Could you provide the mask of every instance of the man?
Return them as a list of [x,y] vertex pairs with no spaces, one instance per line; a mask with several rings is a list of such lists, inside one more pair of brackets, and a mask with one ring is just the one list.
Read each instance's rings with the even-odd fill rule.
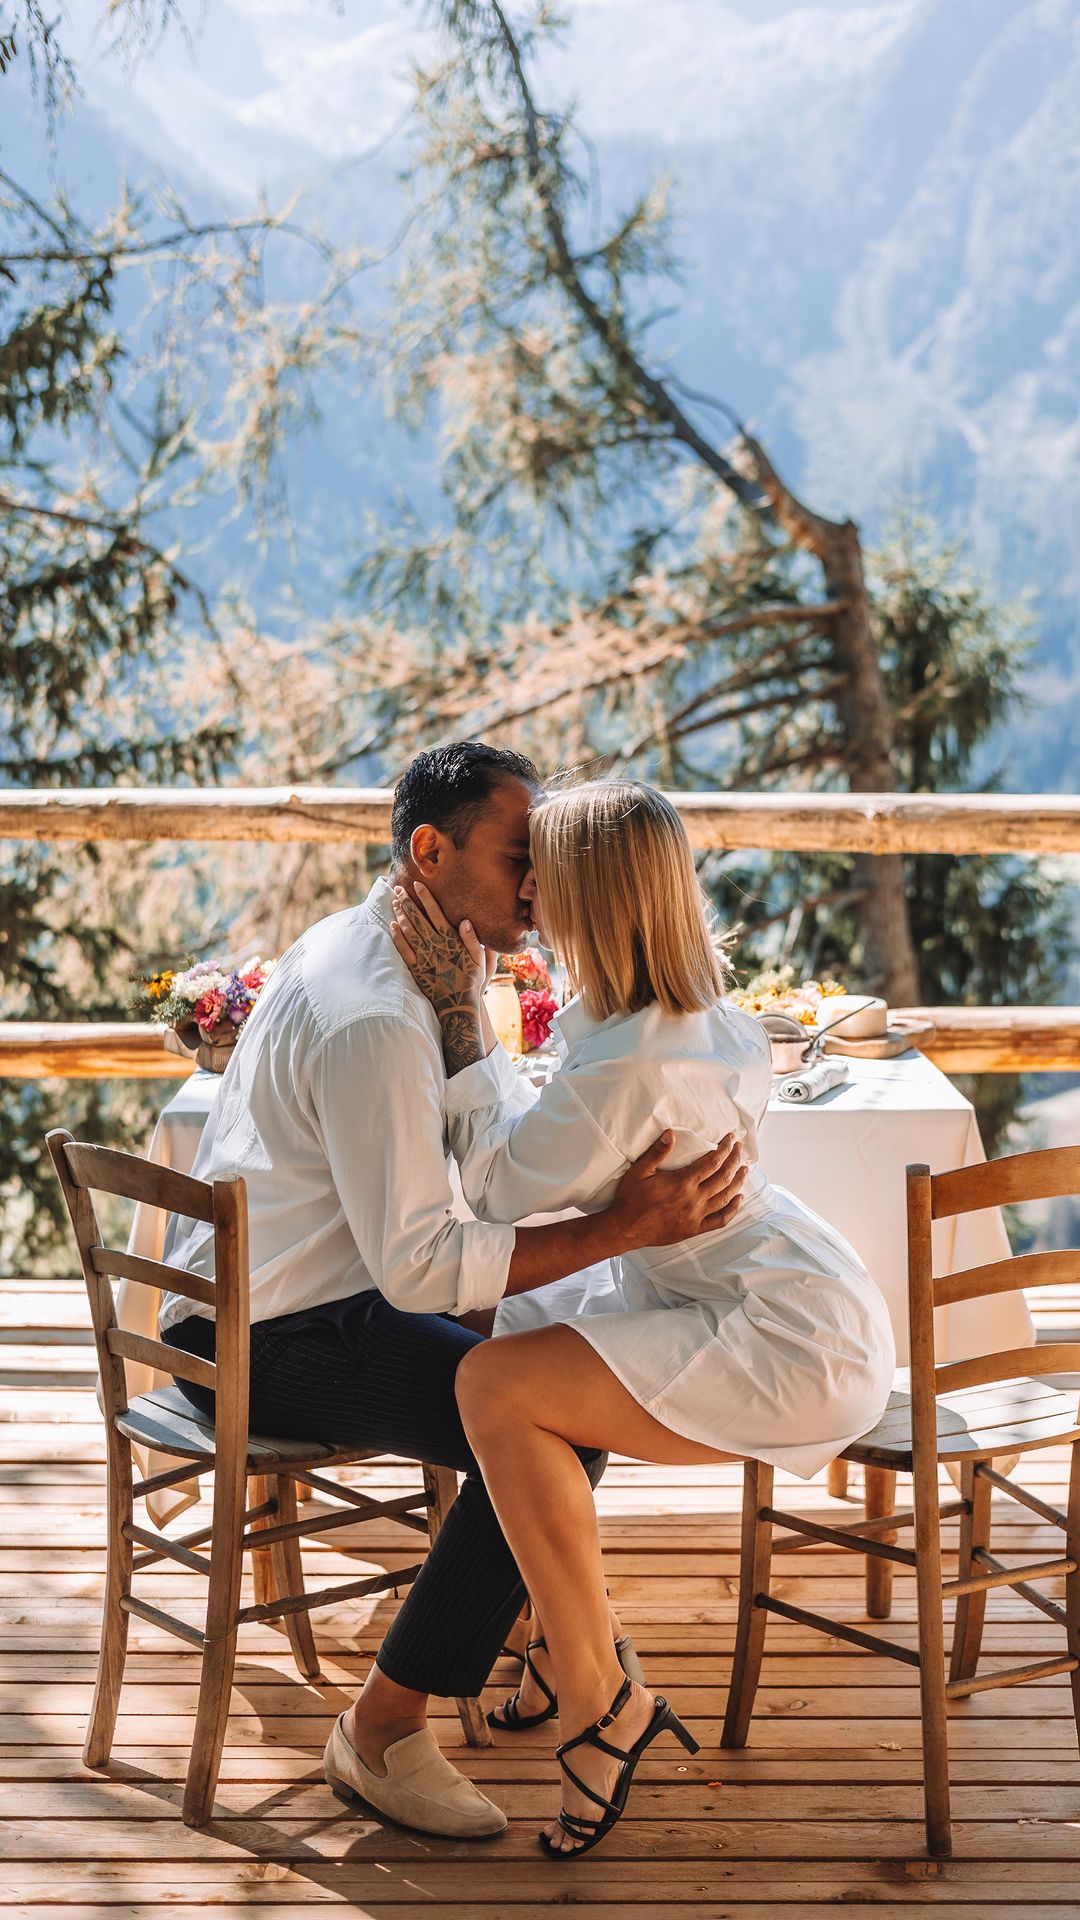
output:
[[[338,1722],[327,1749],[329,1775],[392,1817],[424,1830],[471,1836],[501,1831],[505,1816],[443,1757],[427,1725],[427,1695],[466,1696],[479,1692],[523,1602],[523,1587],[463,1433],[454,1393],[456,1365],[481,1335],[461,1321],[623,1251],[682,1239],[735,1206],[740,1178],[727,1142],[691,1169],[660,1172],[667,1145],[660,1141],[627,1172],[606,1212],[524,1229],[453,1218],[444,1119],[446,1084],[438,1019],[393,948],[391,887],[380,879],[363,903],[315,924],[284,954],[241,1035],[192,1169],[203,1180],[231,1170],[245,1176],[250,1209],[251,1429],[376,1449],[456,1468],[466,1474],[460,1494],[381,1648],[359,1700]],[[529,807],[540,786],[533,764],[518,755],[469,741],[418,755],[396,788],[392,821],[394,880],[412,889],[422,880],[454,925],[468,918],[485,947],[512,952],[529,937]],[[192,1303],[167,1294],[162,1311],[163,1336],[179,1348],[212,1357],[214,1323]],[[165,1257],[191,1271],[212,1274],[211,1230],[194,1223],[173,1235]],[[504,1097],[511,1105],[527,1097],[489,1030]],[[582,1462],[594,1485],[604,1462],[594,1454]]]

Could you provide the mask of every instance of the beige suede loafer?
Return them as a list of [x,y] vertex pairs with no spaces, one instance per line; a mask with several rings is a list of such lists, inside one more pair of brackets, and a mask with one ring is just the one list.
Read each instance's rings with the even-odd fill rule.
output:
[[385,1776],[372,1773],[343,1734],[343,1714],[335,1723],[324,1752],[325,1779],[336,1797],[349,1805],[359,1799],[400,1824],[429,1833],[468,1838],[488,1837],[506,1830],[507,1817],[446,1759],[429,1728],[409,1735],[389,1746],[384,1753]]

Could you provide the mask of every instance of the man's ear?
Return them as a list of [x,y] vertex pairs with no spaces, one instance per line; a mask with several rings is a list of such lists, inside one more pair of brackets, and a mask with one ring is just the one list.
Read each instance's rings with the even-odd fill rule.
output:
[[441,837],[437,829],[429,825],[422,825],[414,829],[410,842],[411,859],[420,877],[427,879],[438,874],[440,865]]

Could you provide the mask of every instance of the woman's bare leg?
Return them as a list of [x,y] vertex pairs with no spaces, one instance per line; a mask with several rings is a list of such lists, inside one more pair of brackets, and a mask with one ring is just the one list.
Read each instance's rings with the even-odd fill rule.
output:
[[[607,1712],[624,1679],[614,1647],[592,1491],[573,1448],[607,1449],[659,1464],[708,1464],[735,1458],[678,1436],[651,1417],[628,1393],[588,1342],[570,1328],[558,1326],[495,1339],[471,1350],[459,1365],[455,1386],[464,1424],[506,1537],[542,1622],[554,1672],[562,1737],[569,1738]],[[605,1736],[614,1745],[627,1749],[649,1725],[653,1696],[635,1684],[630,1701]],[[616,1778],[616,1764],[587,1749],[575,1751],[574,1770],[608,1798]],[[564,1781],[563,1802],[567,1810],[593,1819],[601,1811]],[[555,1823],[547,1832],[570,1851],[574,1844]]]
[[[532,1660],[547,1685],[555,1690],[554,1670],[547,1647],[543,1623],[537,1610],[531,1605],[516,1624],[513,1638],[507,1641],[507,1647],[524,1659],[526,1645],[532,1646]],[[519,1714],[529,1716],[542,1712],[549,1703],[526,1664],[517,1686],[515,1695]],[[622,1636],[621,1622],[614,1608],[609,1604],[609,1621],[613,1644]],[[501,1706],[495,1709],[496,1724],[504,1724]],[[537,1640],[545,1644],[536,1646]]]

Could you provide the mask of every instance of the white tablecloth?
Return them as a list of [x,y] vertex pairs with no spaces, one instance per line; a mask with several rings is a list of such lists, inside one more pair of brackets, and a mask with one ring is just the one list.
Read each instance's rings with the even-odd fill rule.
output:
[[[853,1245],[886,1297],[896,1338],[898,1366],[908,1362],[905,1167],[911,1163],[927,1164],[934,1173],[984,1162],[985,1155],[973,1107],[943,1074],[918,1053],[887,1061],[849,1060],[850,1081],[805,1106],[772,1099],[761,1135],[761,1161],[771,1182],[783,1186],[821,1214]],[[955,1360],[1034,1343],[1034,1328],[1021,1292],[992,1296],[938,1310],[937,1345],[939,1359]],[[939,1276],[1010,1257],[1011,1248],[999,1208],[934,1223],[934,1273]]]
[[[772,1101],[761,1135],[762,1162],[770,1180],[789,1189],[833,1224],[854,1246],[886,1296],[896,1338],[898,1363],[905,1366],[908,1354],[905,1171],[909,1163],[926,1163],[934,1173],[985,1160],[974,1109],[943,1074],[921,1055],[911,1053],[889,1062],[850,1061],[850,1082],[805,1106]],[[938,1352],[941,1359],[957,1359],[1034,1342],[1034,1331],[1024,1298],[1018,1291],[939,1309]],[[190,1172],[201,1132],[221,1078],[199,1071],[181,1085],[160,1115],[147,1153],[152,1161]],[[1010,1247],[1000,1210],[993,1209],[934,1224],[935,1272],[940,1275],[1009,1257]],[[158,1298],[148,1288],[121,1282],[116,1305],[121,1326],[155,1336]],[[137,1207],[128,1250],[161,1259],[165,1217],[159,1210]],[[151,1496],[148,1506],[159,1525],[198,1497],[184,1487]],[[154,1381],[150,1369],[127,1362],[130,1395],[147,1390]],[[151,1455],[141,1470],[154,1473],[176,1463]]]

